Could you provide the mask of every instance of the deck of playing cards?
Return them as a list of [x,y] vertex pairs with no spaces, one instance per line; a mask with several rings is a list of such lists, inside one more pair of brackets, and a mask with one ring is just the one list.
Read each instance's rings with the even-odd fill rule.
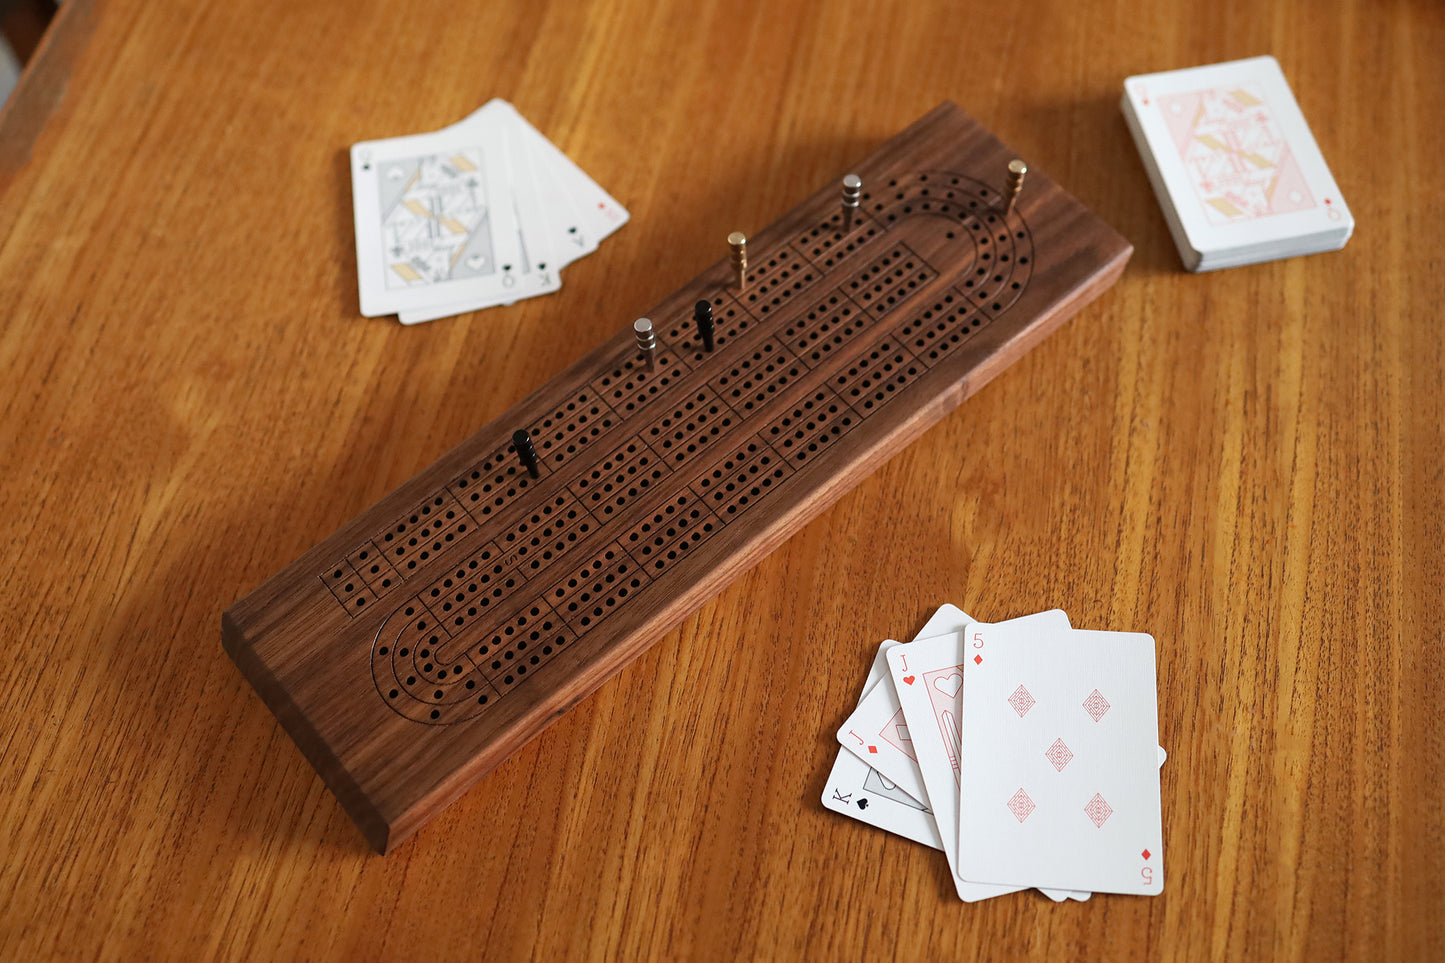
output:
[[1094,892],[1154,895],[1164,884],[1159,770],[1166,756],[1158,741],[1155,645],[1150,635],[1074,630],[1064,612],[1056,610],[994,624],[977,622],[951,604],[940,608],[911,643],[883,642],[855,710],[837,731],[841,749],[823,793],[825,807],[939,850],[945,853],[960,899],[971,902],[1034,887],[1055,901],[1088,899]]
[[1121,108],[1187,270],[1205,271],[1343,248],[1355,224],[1276,59],[1265,56],[1207,66],[1126,78]]
[[504,304],[560,289],[560,269],[596,248],[599,242],[627,221],[629,213],[506,102],[494,99],[463,121],[436,132],[355,144],[350,150],[361,314],[370,317],[396,313],[402,323],[411,324]]

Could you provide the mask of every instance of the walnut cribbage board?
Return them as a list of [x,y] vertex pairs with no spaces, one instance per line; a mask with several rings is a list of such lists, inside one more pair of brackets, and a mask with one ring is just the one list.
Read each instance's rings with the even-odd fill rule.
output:
[[[489,771],[1114,282],[1132,253],[1126,241],[1043,174],[1031,172],[1010,213],[1000,193],[1012,152],[953,104],[944,103],[852,169],[864,182],[862,207],[845,235],[836,180],[748,242],[749,272],[741,291],[725,258],[646,313],[659,333],[655,369],[640,358],[630,325],[272,578],[224,613],[225,648],[374,846],[387,852]],[[715,351],[703,352],[691,319],[699,299],[713,303],[717,326]],[[536,481],[521,466],[509,439],[516,428],[530,429],[542,466]]]

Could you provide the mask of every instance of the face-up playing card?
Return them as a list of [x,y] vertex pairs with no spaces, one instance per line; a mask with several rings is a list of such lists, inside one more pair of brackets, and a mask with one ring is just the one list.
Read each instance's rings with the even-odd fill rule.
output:
[[[825,787],[822,800],[826,808],[940,850],[942,842],[931,812],[924,804],[846,750],[840,750]],[[899,643],[888,641],[880,647],[865,684],[865,695],[879,685],[890,685],[886,677],[885,650]]]
[[[869,691],[837,732],[839,743],[915,798],[928,799],[909,730],[894,686],[890,684]],[[972,619],[953,605],[944,605],[930,618],[913,642],[958,632]],[[1065,627],[1069,625],[1067,617],[1060,609],[1043,614]],[[886,648],[898,643],[885,643]]]
[[[1183,233],[1182,255],[1190,249],[1210,267],[1343,247],[1354,222],[1276,59],[1267,56],[1196,68],[1131,77],[1125,81],[1125,114],[1146,161],[1176,235]],[[1315,237],[1296,250],[1292,242]]]
[[927,798],[911,737],[893,686],[891,682],[885,686],[871,688],[837,732],[838,743],[916,798]]
[[520,245],[512,194],[503,174],[506,164],[496,144],[480,138],[442,133],[357,143],[351,150],[360,301],[363,315],[368,317],[467,299],[484,299],[511,290],[518,285]]
[[517,179],[517,216],[523,261],[539,273],[535,288],[522,295],[512,291],[486,299],[473,299],[408,311],[399,316],[403,323],[414,323],[502,304],[560,287],[559,271],[570,262],[595,250],[600,241],[628,221],[629,213],[505,101],[495,99],[443,133],[505,143],[510,170]]
[[577,215],[592,233],[590,242],[594,245],[626,223],[630,215],[620,204],[598,185],[572,160],[506,102],[494,102],[500,104],[499,109],[510,113],[515,124],[531,134],[530,141],[539,163],[545,165],[575,205]]
[[506,101],[494,99],[450,129],[464,129],[495,124],[504,127],[521,146],[530,167],[536,172],[549,208],[549,214],[557,227],[557,259],[560,266],[596,249],[599,242],[626,223],[630,216],[625,209]]
[[[959,871],[967,878],[1000,884],[1049,886],[1152,895],[1161,891],[1164,882],[1154,639],[1144,634],[1046,630],[1017,623],[967,626],[963,666],[967,713],[960,746],[962,760],[959,817]],[[915,659],[916,682],[929,684],[939,669]]]
[[459,137],[475,136],[495,145],[503,166],[503,174],[510,187],[517,231],[518,283],[503,293],[491,297],[398,312],[399,320],[406,325],[514,302],[520,298],[553,292],[561,288],[560,270],[562,262],[558,252],[564,248],[553,218],[554,207],[540,183],[541,171],[534,161],[521,131],[508,123],[506,115],[494,113],[470,125],[458,125],[447,129]]
[[[956,823],[958,813],[964,676],[961,663],[965,660],[962,630],[890,648],[886,654],[891,677],[910,733],[929,805],[937,821],[958,894],[966,903],[989,898],[1034,885],[1030,882],[1018,885],[971,881],[959,874]],[[1068,630],[1067,616],[1057,610],[1019,619],[1014,623]],[[1070,896],[1069,887],[1050,887],[1044,894],[1058,901]],[[1082,891],[1074,898],[1088,898]]]

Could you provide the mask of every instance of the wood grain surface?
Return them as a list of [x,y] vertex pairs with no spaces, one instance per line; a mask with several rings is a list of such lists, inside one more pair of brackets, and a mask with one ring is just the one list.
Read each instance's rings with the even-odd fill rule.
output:
[[[1434,164],[1445,148],[1445,8],[1418,2],[904,4],[545,2],[505,5],[69,0],[0,123],[0,542],[8,553],[0,573],[0,958],[682,959],[1440,959],[1445,953],[1442,695],[1445,552],[1445,193]],[[757,229],[940,100],[951,98],[1118,229],[1137,251],[1117,285],[479,784],[391,857],[376,856],[220,648],[221,610],[721,256],[727,231]],[[1147,631],[1158,637],[1168,891],[1154,899],[1111,896],[1060,906],[1026,893],[969,906],[956,902],[941,855],[822,810],[818,796],[877,641],[911,634],[943,600],[990,620],[1061,606],[1079,627]],[[568,271],[560,294],[414,329],[358,316],[346,148],[354,141],[442,127],[494,96],[506,97],[632,210],[633,222]],[[1124,75],[1259,54],[1277,55],[1358,220],[1345,251],[1197,276],[1183,273],[1117,106]]]

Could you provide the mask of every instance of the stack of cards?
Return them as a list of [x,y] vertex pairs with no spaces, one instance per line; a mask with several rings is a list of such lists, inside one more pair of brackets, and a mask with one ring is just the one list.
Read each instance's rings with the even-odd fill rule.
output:
[[1353,220],[1275,58],[1267,56],[1214,65],[1126,78],[1122,110],[1187,270],[1203,271],[1343,248],[1353,231]]
[[968,903],[1036,886],[1053,900],[1086,899],[1094,892],[1157,895],[1164,885],[1159,769],[1166,755],[1159,745],[1154,641],[1149,635],[1073,630],[1064,612],[1055,610],[996,624],[978,623],[952,605],[944,605],[911,643],[883,642],[856,709],[837,733],[842,748],[824,790],[825,807],[945,852],[959,896]]
[[597,248],[599,242],[627,221],[629,213],[504,101],[493,100],[461,122],[436,132],[356,144],[350,149],[361,313],[369,318],[394,313],[408,325],[499,305],[560,289],[560,268]]

